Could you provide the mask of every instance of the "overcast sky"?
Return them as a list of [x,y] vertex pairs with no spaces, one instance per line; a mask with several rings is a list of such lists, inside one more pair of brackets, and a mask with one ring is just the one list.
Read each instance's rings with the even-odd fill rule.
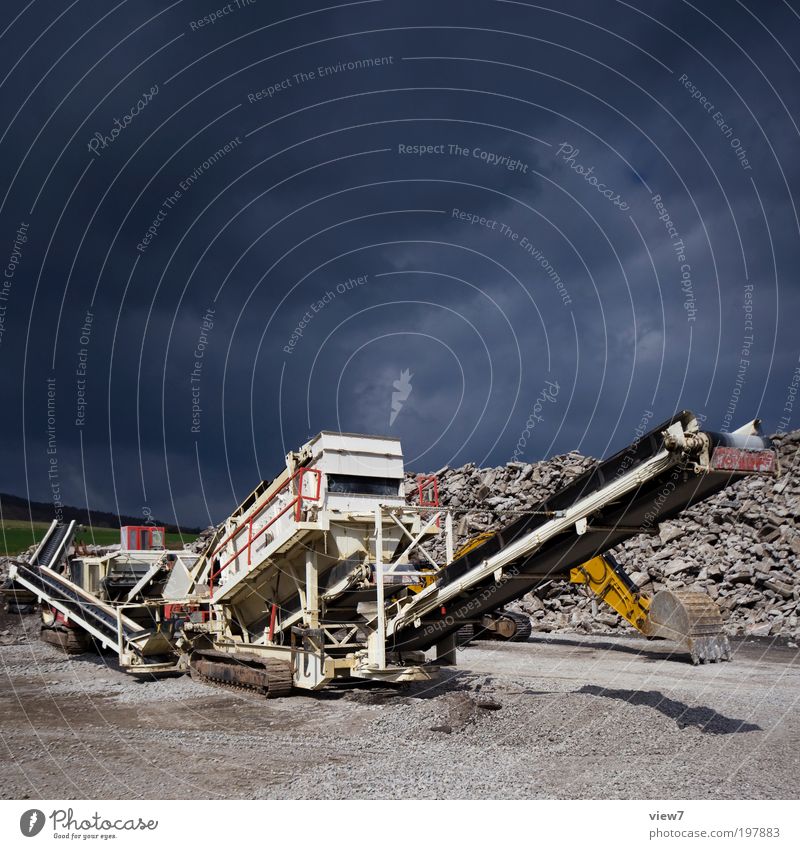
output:
[[218,521],[261,480],[279,472],[285,454],[322,429],[398,435],[410,470],[536,460],[574,449],[599,457],[630,443],[637,429],[687,408],[705,416],[708,429],[731,430],[758,416],[768,432],[800,427],[798,318],[800,9],[797,2],[569,2],[367,0],[338,4],[236,0],[221,8],[208,1],[6,0],[1,21],[2,127],[0,170],[0,376],[4,404],[0,491],[194,525]]

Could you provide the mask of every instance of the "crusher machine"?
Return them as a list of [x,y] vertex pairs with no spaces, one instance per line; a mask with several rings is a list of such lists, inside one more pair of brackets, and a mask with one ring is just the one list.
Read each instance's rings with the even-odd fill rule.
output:
[[[11,564],[10,574],[15,585],[22,586],[31,597],[40,602],[42,640],[70,654],[78,654],[95,647],[112,650],[119,655],[121,665],[130,673],[163,673],[183,670],[174,645],[175,629],[181,622],[172,612],[183,608],[174,602],[185,600],[192,585],[190,572],[198,556],[187,550],[169,551],[162,548],[125,548],[103,556],[67,555],[78,526],[74,521],[64,524],[53,521],[38,548],[28,562],[17,561]],[[122,530],[123,547],[127,541],[127,529]]]
[[[198,679],[224,686],[253,690],[271,697],[287,694],[294,687],[316,691],[337,680],[357,679],[397,683],[430,679],[440,665],[454,663],[458,633],[466,625],[481,626],[508,616],[502,607],[554,577],[585,583],[645,634],[673,638],[697,661],[728,660],[729,650],[716,605],[705,595],[689,590],[643,597],[608,551],[633,535],[652,532],[663,522],[748,474],[778,474],[777,459],[755,420],[731,435],[702,431],[694,414],[683,411],[571,482],[497,533],[484,535],[454,556],[452,512],[438,505],[410,505],[405,498],[403,459],[398,439],[324,431],[288,457],[282,474],[256,488],[217,531],[203,554],[186,563],[163,556],[121,600],[101,599],[62,575],[55,581],[49,569],[26,563],[12,568],[14,578],[47,605],[67,610],[70,618],[119,652],[122,666],[133,671],[189,671]],[[438,564],[425,547],[437,534],[445,534],[447,562]]]

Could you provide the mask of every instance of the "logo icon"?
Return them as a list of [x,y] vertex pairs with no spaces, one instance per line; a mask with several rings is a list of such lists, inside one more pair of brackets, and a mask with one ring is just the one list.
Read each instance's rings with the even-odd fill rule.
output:
[[45,815],[41,810],[35,809],[31,809],[24,812],[20,819],[20,829],[23,835],[30,837],[38,835],[45,825]]
[[390,421],[389,423],[391,428],[404,403],[408,398],[412,390],[411,379],[413,376],[407,368],[401,372],[398,380],[393,381],[393,386],[395,390],[392,395]]

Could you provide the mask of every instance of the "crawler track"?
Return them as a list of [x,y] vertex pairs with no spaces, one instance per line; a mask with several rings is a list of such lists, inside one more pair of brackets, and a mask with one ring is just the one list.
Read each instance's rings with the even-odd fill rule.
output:
[[90,648],[91,644],[91,638],[83,632],[72,629],[60,628],[42,627],[40,634],[40,639],[50,645],[63,651],[68,654],[79,654],[87,652]]
[[524,614],[508,611],[504,611],[502,615],[513,620],[516,626],[515,633],[507,640],[511,642],[527,642],[532,632],[532,625],[530,617]]
[[291,666],[287,663],[270,659],[260,660],[209,650],[193,654],[190,659],[190,671],[193,679],[219,687],[238,692],[246,692],[270,698],[276,698],[289,695],[292,689],[293,677]]
[[487,640],[509,642],[527,642],[532,632],[531,618],[524,614],[506,610],[502,610],[495,614],[496,618],[506,620],[506,627],[509,621],[513,623],[514,631],[509,634],[487,627],[471,624],[463,625],[457,633],[457,645],[465,645],[473,641],[482,641]]

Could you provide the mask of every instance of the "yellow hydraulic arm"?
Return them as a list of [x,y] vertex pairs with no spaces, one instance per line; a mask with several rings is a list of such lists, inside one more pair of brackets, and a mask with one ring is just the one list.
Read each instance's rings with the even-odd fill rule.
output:
[[639,631],[646,632],[651,599],[641,594],[636,586],[611,555],[600,555],[570,570],[570,583],[586,584],[603,601],[611,607],[628,622]]
[[731,655],[729,640],[725,634],[719,608],[706,593],[691,589],[661,590],[652,598],[640,593],[639,589],[624,570],[610,554],[595,557],[570,571],[570,582],[585,584],[629,623],[648,637],[659,637],[675,641],[689,652],[694,663],[729,660]]

